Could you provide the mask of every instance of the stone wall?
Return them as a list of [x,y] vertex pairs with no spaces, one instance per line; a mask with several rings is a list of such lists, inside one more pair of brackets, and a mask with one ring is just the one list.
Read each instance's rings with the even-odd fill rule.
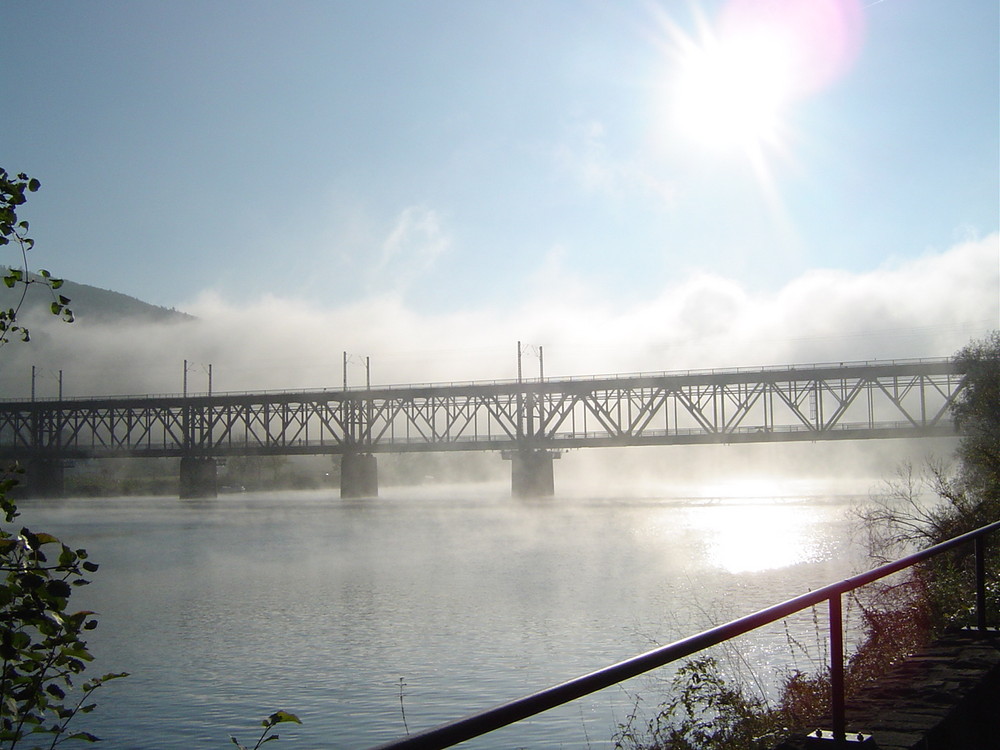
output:
[[[846,718],[849,734],[863,733],[872,737],[868,743],[849,742],[846,747],[873,748],[880,750],[1000,750],[1000,630],[992,628],[984,632],[962,630],[949,633],[894,668],[861,697],[847,701]],[[803,734],[781,744],[774,750],[803,750],[837,746],[832,740],[810,740]]]

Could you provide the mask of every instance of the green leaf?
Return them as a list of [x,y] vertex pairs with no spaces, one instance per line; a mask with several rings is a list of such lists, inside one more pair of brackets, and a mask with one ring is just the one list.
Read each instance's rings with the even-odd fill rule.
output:
[[49,280],[50,287],[54,290],[56,290],[63,286],[65,280],[59,279],[53,279],[55,278]]
[[301,720],[294,714],[283,710],[271,714],[268,719],[270,726],[285,722],[292,722],[302,724]]
[[40,187],[40,181],[35,178],[31,178],[28,183],[28,188],[29,192],[36,192]]
[[51,580],[46,585],[47,592],[53,596],[61,598],[68,598],[71,594],[72,590],[71,586],[64,581],[60,580]]
[[99,742],[101,741],[100,738],[92,734],[85,732],[79,732],[74,734],[66,738],[68,739],[75,740],[79,740],[92,743]]
[[50,306],[50,311],[51,309],[52,314],[57,315],[63,310],[63,306],[56,302],[52,302]]
[[60,654],[66,657],[73,658],[85,661],[93,661],[94,657],[84,648],[79,646],[75,648],[66,647],[60,650]]
[[66,697],[66,694],[57,684],[53,683],[46,686],[46,692],[55,697],[61,700]]
[[127,672],[121,672],[117,673],[108,673],[97,679],[102,683],[107,682],[115,679],[119,679],[128,677],[131,674]]

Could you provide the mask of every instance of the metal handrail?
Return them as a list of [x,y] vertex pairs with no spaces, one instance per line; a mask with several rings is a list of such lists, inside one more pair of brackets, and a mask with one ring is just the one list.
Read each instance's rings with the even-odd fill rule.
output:
[[560,684],[478,713],[378,746],[372,750],[429,750],[448,747],[490,732],[593,693],[779,620],[824,601],[829,602],[831,651],[831,686],[833,733],[835,739],[844,740],[845,734],[843,628],[841,602],[842,595],[960,545],[974,541],[976,558],[976,607],[977,627],[986,629],[985,560],[985,536],[1000,529],[998,521],[900,559],[724,624]]

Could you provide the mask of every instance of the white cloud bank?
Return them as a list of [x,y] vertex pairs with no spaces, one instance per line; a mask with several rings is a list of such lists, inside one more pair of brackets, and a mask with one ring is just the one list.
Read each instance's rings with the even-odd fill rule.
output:
[[[575,280],[554,296],[540,292],[518,309],[479,309],[443,314],[423,314],[408,308],[398,295],[377,296],[335,309],[317,309],[294,300],[269,297],[239,306],[208,291],[186,308],[199,320],[166,325],[66,326],[48,320],[34,324],[32,344],[11,343],[0,351],[0,388],[7,397],[29,396],[31,364],[38,366],[36,389],[40,398],[56,394],[55,372],[63,370],[66,396],[180,392],[184,359],[190,362],[189,392],[207,389],[206,364],[213,364],[214,390],[224,391],[341,386],[343,378],[343,351],[350,352],[349,385],[364,385],[365,371],[357,362],[370,356],[373,384],[505,379],[516,376],[516,341],[544,348],[546,377],[795,363],[948,356],[972,339],[1000,326],[1000,237],[995,234],[911,261],[897,262],[866,273],[814,269],[772,294],[753,294],[735,281],[707,273],[692,276],[651,298],[616,306]],[[432,216],[422,214],[400,229],[399,242],[415,233],[441,252]],[[538,359],[526,354],[523,365],[526,376],[538,373]]]

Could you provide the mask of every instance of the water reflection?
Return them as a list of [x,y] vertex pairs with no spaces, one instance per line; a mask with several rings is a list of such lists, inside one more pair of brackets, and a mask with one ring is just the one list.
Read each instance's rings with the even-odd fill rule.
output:
[[726,502],[724,507],[717,506],[692,512],[689,516],[694,527],[705,539],[707,561],[711,565],[734,574],[779,569],[822,559],[825,551],[815,538],[812,531],[816,524],[815,507],[794,505],[776,500],[768,501],[744,499]]
[[[248,494],[195,504],[170,498],[87,500],[31,505],[23,520],[89,549],[102,568],[77,604],[102,613],[92,642],[102,668],[132,672],[127,685],[110,687],[88,727],[115,748],[220,747],[228,737],[277,707],[295,711],[306,723],[293,729],[299,746],[367,747],[402,734],[398,679],[406,678],[406,718],[413,731],[561,682],[706,628],[706,610],[730,620],[852,572],[837,545],[843,541],[842,504],[798,499],[559,498],[520,504],[493,489],[387,491],[378,499],[343,502],[327,493]],[[473,748],[609,747],[614,728],[632,707],[621,690],[611,690],[474,743]],[[757,636],[745,646],[765,660],[788,658],[783,634],[772,643]]]

